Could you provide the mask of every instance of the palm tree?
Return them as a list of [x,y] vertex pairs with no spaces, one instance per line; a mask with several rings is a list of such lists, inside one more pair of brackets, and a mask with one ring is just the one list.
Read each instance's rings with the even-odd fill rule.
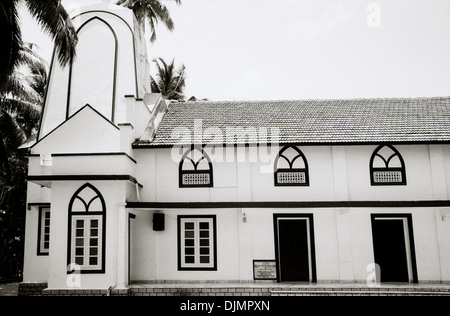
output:
[[[148,23],[150,27],[151,34],[150,41],[153,42],[157,39],[156,32],[156,27],[159,22],[162,22],[171,32],[174,28],[174,23],[166,6],[163,4],[161,0],[118,0],[116,4],[122,6],[127,7],[133,11],[140,27],[144,27],[143,19],[147,18]],[[181,0],[173,0],[177,4],[181,4]]]
[[51,36],[55,43],[58,59],[61,65],[66,66],[75,56],[75,49],[77,41],[77,36],[68,14],[62,5],[60,0],[28,0],[24,1],[20,0],[1,0],[0,5],[0,41],[1,45],[0,52],[0,91],[5,91],[8,78],[15,71],[16,67],[26,62],[21,58],[23,53],[22,49],[23,45],[18,11],[20,6],[24,4],[28,10],[41,26],[45,32]]
[[186,75],[185,64],[182,65],[176,69],[174,64],[175,60],[173,59],[171,63],[169,64],[161,58],[157,58],[152,61],[157,65],[157,80],[150,76],[151,86],[151,91],[157,93],[161,93],[163,97],[169,100],[182,100],[185,98],[184,93]]
[[26,203],[26,188],[27,160],[24,156],[24,151],[17,148],[28,138],[37,131],[47,78],[47,63],[35,53],[35,45],[24,43],[18,52],[22,65],[16,67],[5,83],[4,88],[0,93],[0,264],[2,268],[0,272],[0,279],[16,278],[21,276],[23,260],[23,243]]
[[7,163],[9,155],[15,152],[18,147],[35,133],[39,122],[45,87],[47,79],[47,65],[43,58],[36,54],[34,44],[24,43],[19,53],[23,65],[16,68],[14,72],[10,75],[4,85],[4,90],[0,92],[0,162]]

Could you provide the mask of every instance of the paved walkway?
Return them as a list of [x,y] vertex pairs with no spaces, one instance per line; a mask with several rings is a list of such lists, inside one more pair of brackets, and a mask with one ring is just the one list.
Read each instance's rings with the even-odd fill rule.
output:
[[[341,283],[337,282],[309,283],[257,283],[199,282],[193,283],[189,282],[183,283],[176,282],[154,283],[139,282],[139,283],[131,284],[128,289],[123,289],[123,292],[111,293],[115,295],[148,296],[248,296],[294,296],[327,295],[406,295],[441,295],[450,296],[450,283],[441,284],[419,283],[420,284],[402,283],[396,283],[394,284],[384,283],[378,286],[369,286],[365,283]],[[8,284],[0,284],[0,296],[14,296],[18,294],[18,283],[12,283]],[[52,295],[66,295],[67,290],[56,290]],[[84,290],[80,290],[83,295],[90,295]],[[102,293],[97,289],[97,295]]]
[[421,283],[417,284],[405,283],[398,283],[392,284],[386,283],[376,286],[369,286],[365,283],[343,283],[327,282],[310,284],[312,283],[207,283],[168,283],[153,283],[133,284],[129,286],[131,295],[167,296],[178,295],[211,295],[215,296],[222,295],[233,295],[245,296],[249,295],[262,296],[277,296],[330,295],[438,295],[450,296],[450,284],[433,284]]
[[433,289],[444,289],[450,291],[450,283],[383,283],[377,286],[371,286],[366,283],[352,282],[319,282],[315,283],[301,282],[291,282],[293,283],[285,282],[280,283],[272,282],[259,282],[255,283],[251,282],[184,282],[180,281],[174,282],[169,281],[165,282],[137,282],[133,283],[128,287],[133,288],[145,288],[149,287],[156,288],[174,287],[185,288],[220,287],[237,287],[235,288],[251,287],[260,288],[264,287],[277,288],[283,288],[298,287],[314,289],[331,288],[335,289],[344,288],[371,288],[375,287],[403,289],[410,288]]
[[9,283],[7,284],[0,284],[0,296],[17,296],[18,292],[18,287],[19,283]]

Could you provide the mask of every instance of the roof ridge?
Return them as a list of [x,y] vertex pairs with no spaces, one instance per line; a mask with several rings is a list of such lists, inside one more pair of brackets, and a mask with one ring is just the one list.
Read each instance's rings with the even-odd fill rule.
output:
[[301,102],[321,102],[354,101],[399,101],[426,100],[450,100],[450,95],[448,96],[434,96],[428,97],[424,96],[414,97],[376,97],[362,98],[364,97],[356,98],[323,98],[321,99],[317,98],[295,99],[282,99],[260,100],[196,100],[180,102],[171,102],[170,105],[198,104],[215,103],[225,104],[228,103],[252,104],[255,103],[278,103]]

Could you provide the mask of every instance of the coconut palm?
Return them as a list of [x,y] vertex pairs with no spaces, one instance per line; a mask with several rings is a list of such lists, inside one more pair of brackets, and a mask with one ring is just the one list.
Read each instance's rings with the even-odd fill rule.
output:
[[176,69],[174,64],[175,60],[174,58],[171,63],[168,63],[161,58],[157,58],[152,61],[156,64],[157,68],[156,80],[152,77],[150,77],[151,84],[151,88],[152,92],[157,93],[161,93],[163,97],[169,100],[182,100],[185,98],[184,93],[186,75],[185,64],[182,65]]
[[[150,27],[151,34],[150,41],[153,42],[156,40],[156,27],[160,21],[171,31],[174,29],[174,23],[166,6],[162,2],[161,0],[118,0],[116,4],[132,9],[135,15],[139,25],[144,26],[143,20],[146,18]],[[173,0],[177,4],[181,4],[181,0]]]
[[0,61],[0,91],[5,91],[8,78],[15,71],[16,67],[26,62],[21,58],[23,54],[23,46],[21,30],[19,18],[19,9],[21,5],[25,5],[29,12],[37,21],[46,33],[49,34],[54,41],[57,51],[57,57],[62,66],[66,65],[74,58],[77,39],[76,33],[68,14],[62,5],[60,0],[25,0],[1,0],[0,5]]
[[2,268],[0,272],[0,279],[20,277],[23,263],[23,243],[26,202],[26,188],[27,160],[24,156],[24,151],[17,149],[26,139],[36,132],[39,120],[47,78],[47,63],[35,53],[36,47],[32,44],[23,43],[18,53],[22,64],[16,67],[4,84],[4,88],[0,93],[0,264]]
[[20,58],[23,64],[22,66],[16,68],[14,72],[10,75],[4,85],[4,90],[0,92],[0,161],[7,162],[8,156],[16,150],[25,140],[32,136],[36,131],[40,117],[41,109],[47,76],[47,64],[35,51],[35,46],[25,42],[19,52]]

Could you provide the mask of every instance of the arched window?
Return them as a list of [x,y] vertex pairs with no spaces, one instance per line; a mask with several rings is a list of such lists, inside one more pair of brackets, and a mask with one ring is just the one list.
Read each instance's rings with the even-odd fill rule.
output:
[[207,154],[200,148],[193,148],[184,154],[181,160],[179,167],[179,187],[213,187],[213,169],[212,164]]
[[405,165],[402,157],[398,151],[392,146],[388,145],[379,145],[374,152],[370,160],[370,165],[371,185],[406,185],[406,178]]
[[105,234],[106,212],[106,204],[100,192],[91,184],[87,183],[78,189],[72,197],[69,204],[69,216],[68,239],[69,243],[68,252],[68,271],[70,272],[76,269],[85,273],[104,273],[105,269]]
[[287,146],[281,149],[275,161],[275,169],[274,174],[275,186],[309,186],[309,181],[308,166],[307,161],[303,153],[297,147],[291,146]]

